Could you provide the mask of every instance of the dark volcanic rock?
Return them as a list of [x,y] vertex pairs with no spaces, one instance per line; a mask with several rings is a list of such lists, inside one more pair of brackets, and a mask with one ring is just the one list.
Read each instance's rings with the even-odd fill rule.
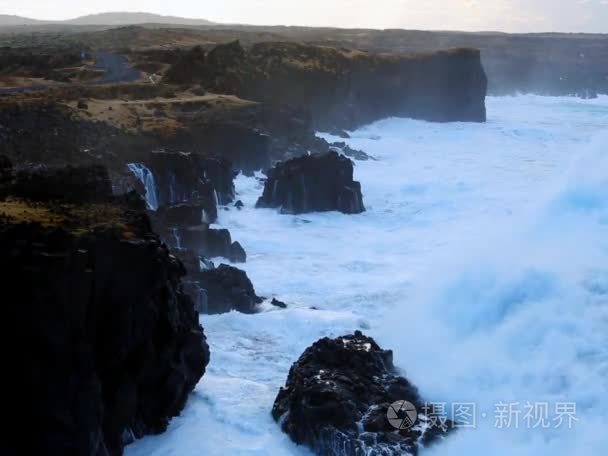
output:
[[433,121],[469,121],[482,122],[486,120],[485,99],[487,88],[487,80],[478,50],[463,48],[424,54],[400,55],[389,56],[335,48],[283,42],[256,43],[246,50],[233,43],[228,53],[225,48],[220,51],[231,57],[215,61],[209,57],[204,64],[204,70],[195,74],[189,82],[198,82],[214,92],[236,94],[242,98],[274,104],[304,106],[310,109],[315,129],[329,131],[353,129],[372,121],[391,116],[410,117]]
[[212,201],[199,200],[194,202],[178,204],[166,207],[167,206],[160,207],[155,216],[159,223],[163,223],[166,227],[184,227],[215,223],[217,220],[217,208]]
[[158,193],[158,201],[160,206],[167,205],[172,205],[199,199],[214,199],[219,204],[227,204],[233,201],[235,192],[233,183],[234,175],[231,162],[227,159],[203,155],[187,153],[159,152],[153,152],[146,160],[147,167],[153,172]]
[[[179,149],[198,151],[207,155],[219,156],[231,160],[234,171],[240,171],[249,176],[256,171],[267,169],[276,161],[299,156],[309,151],[318,152],[327,151],[327,146],[322,139],[316,137],[309,110],[304,106],[289,106],[259,103],[245,103],[237,109],[213,110],[202,110],[193,120],[190,129],[179,136]],[[178,145],[173,145],[174,150]]]
[[357,150],[352,148],[344,142],[335,142],[330,145],[330,150],[334,150],[355,160],[366,161],[374,158],[369,155],[361,150]]
[[187,273],[200,271],[201,267],[201,258],[193,252],[185,249],[172,249],[172,253],[181,261],[185,268]]
[[223,257],[234,263],[242,263],[246,262],[246,254],[241,245],[237,242],[233,242],[230,232],[226,229],[214,229],[204,225],[196,226],[178,230],[174,234],[179,237],[179,245],[181,249],[189,250],[199,256],[208,258]]
[[42,100],[32,100],[25,102],[13,101],[11,97],[0,97],[0,154],[8,155],[15,164],[32,163],[43,163],[47,165],[86,165],[102,163],[110,169],[124,166],[127,157],[131,155],[133,150],[151,150],[160,146],[148,137],[130,134],[108,124],[91,120],[83,120],[76,112],[63,104]]
[[106,168],[97,165],[78,167],[50,167],[40,166],[18,171],[11,190],[12,194],[19,197],[39,201],[50,201],[55,200],[73,203],[100,202],[109,201],[112,197],[112,187]]
[[250,126],[234,121],[219,121],[206,125],[202,125],[196,133],[206,150],[213,154],[224,157],[231,161],[235,170],[242,171],[245,175],[252,176],[255,171],[259,171],[267,167],[271,161],[272,147],[272,137]]
[[231,245],[228,259],[234,263],[246,263],[247,257],[245,250],[239,242],[233,242]]
[[206,70],[206,54],[200,46],[195,46],[180,59],[172,65],[166,75],[166,80],[176,84],[184,84],[197,78],[199,74]]
[[[354,335],[346,336],[335,339],[324,338],[309,347],[291,369],[285,387],[281,389],[275,401],[272,414],[275,419],[296,443],[306,445],[319,455],[352,456],[363,454],[394,456],[417,453],[421,443],[426,445],[441,438],[454,427],[451,421],[429,420],[430,410],[422,401],[415,386],[397,374],[392,361],[392,351],[381,349],[374,340],[357,331]],[[407,401],[416,407],[418,415],[413,425],[399,429],[392,426],[387,419],[387,409],[396,401]]]
[[[99,205],[83,201],[86,195],[97,201],[98,179],[93,175],[91,190],[79,186],[78,206],[73,206],[75,221],[89,206],[91,221],[80,219],[82,225],[67,228],[65,223],[45,227],[22,218],[33,217],[43,208],[49,211],[58,210],[59,206],[19,201],[25,211],[15,211],[15,219],[5,219],[0,225],[0,266],[4,294],[11,297],[4,307],[3,361],[14,370],[8,378],[10,393],[3,405],[10,418],[9,437],[0,443],[1,454],[121,455],[125,444],[144,435],[164,432],[171,418],[181,412],[191,391],[204,373],[209,360],[209,350],[191,300],[182,292],[181,279],[185,273],[184,267],[150,231],[142,200],[130,196]],[[114,209],[103,209],[117,220],[95,220],[97,211],[110,206]],[[57,215],[67,219],[71,207],[63,203]],[[27,423],[27,438],[18,438],[22,433],[23,423]]]
[[282,309],[286,309],[287,308],[287,304],[275,298],[273,298],[272,302],[271,300],[271,305]]
[[12,182],[14,172],[13,165],[10,159],[6,156],[0,154],[0,198],[4,197],[9,191],[9,187]]
[[361,213],[365,210],[362,199],[360,183],[353,180],[353,165],[350,159],[340,156],[335,150],[324,154],[304,156],[281,163],[269,171],[262,196],[257,203],[257,208],[275,208],[280,207],[282,212],[297,214],[310,212],[333,211],[338,211],[349,214]]
[[263,299],[257,296],[251,282],[245,272],[236,268],[222,264],[218,268],[201,271],[196,277],[200,279],[201,286],[207,291],[207,307],[203,313],[212,314],[218,314],[225,313],[235,310],[247,314],[255,313],[257,305],[261,303]]

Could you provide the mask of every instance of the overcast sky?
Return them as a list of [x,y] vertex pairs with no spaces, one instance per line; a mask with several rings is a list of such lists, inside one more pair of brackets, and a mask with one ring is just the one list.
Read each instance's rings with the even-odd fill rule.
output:
[[65,19],[87,14],[109,11],[142,11],[162,14],[201,18],[220,22],[276,25],[277,24],[323,26],[389,28],[471,30],[497,30],[513,32],[546,31],[574,32],[579,31],[608,33],[608,0],[109,0],[97,1],[75,0],[0,0],[0,13],[21,15],[41,19]]

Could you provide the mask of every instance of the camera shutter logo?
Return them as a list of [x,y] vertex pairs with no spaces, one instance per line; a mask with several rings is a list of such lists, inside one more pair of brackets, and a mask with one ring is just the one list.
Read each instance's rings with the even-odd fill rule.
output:
[[412,403],[402,400],[403,401],[398,401],[390,405],[387,411],[387,418],[390,424],[395,428],[401,430],[409,429],[415,425],[418,415],[416,408]]

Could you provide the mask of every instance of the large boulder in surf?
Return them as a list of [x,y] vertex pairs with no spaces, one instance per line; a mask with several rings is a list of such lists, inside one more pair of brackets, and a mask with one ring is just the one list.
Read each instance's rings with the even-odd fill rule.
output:
[[256,208],[280,208],[283,213],[299,214],[311,212],[338,211],[348,214],[356,214],[365,211],[362,196],[360,183],[353,180],[353,164],[351,160],[338,154],[335,150],[327,153],[303,156],[278,164],[268,172],[263,194],[259,199]]
[[[324,338],[310,346],[291,368],[285,387],[280,390],[273,406],[272,415],[282,428],[296,443],[308,446],[317,454],[337,456],[366,454],[394,456],[408,454],[417,454],[420,445],[427,445],[446,435],[454,427],[450,420],[430,419],[430,407],[423,403],[416,387],[398,373],[394,367],[392,351],[381,349],[374,340],[358,331],[354,334],[334,339]],[[399,401],[406,401],[415,408],[414,414],[408,407],[403,408],[392,405]]]
[[200,313],[213,314],[220,314],[230,312],[234,310],[242,313],[251,314],[257,312],[257,305],[261,303],[263,299],[257,296],[254,288],[245,271],[223,264],[218,267],[201,271],[195,275],[199,282],[201,287],[206,291],[206,297],[207,301],[204,309],[199,309]]

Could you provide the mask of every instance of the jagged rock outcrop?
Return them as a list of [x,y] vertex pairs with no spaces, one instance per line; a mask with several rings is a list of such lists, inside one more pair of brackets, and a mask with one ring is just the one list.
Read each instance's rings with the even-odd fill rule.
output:
[[348,145],[344,142],[335,142],[330,144],[330,149],[353,159],[353,160],[364,161],[370,160],[370,159],[374,160],[376,159],[361,150],[354,149]]
[[[397,456],[408,454],[416,455],[421,446],[430,444],[446,435],[453,427],[452,421],[429,418],[434,412],[422,400],[416,387],[405,378],[400,376],[394,367],[392,351],[381,349],[374,340],[357,331],[354,335],[321,339],[308,348],[290,370],[285,387],[280,390],[273,407],[272,415],[294,442],[308,446],[317,454],[327,456],[353,456],[362,454]],[[407,401],[416,408],[415,414],[408,414],[409,421],[405,421],[406,415],[394,414],[397,419],[397,428],[389,422],[387,414],[390,406],[398,401]]]
[[183,203],[170,206],[161,206],[154,215],[154,219],[160,224],[171,228],[196,226],[202,224],[211,224],[217,222],[218,212],[217,207],[212,200],[199,200],[192,202]]
[[365,211],[362,197],[360,183],[353,180],[353,164],[351,160],[333,151],[323,154],[304,156],[277,164],[273,169],[269,170],[263,193],[257,203],[257,208],[280,208],[283,213],[297,214],[310,212],[333,211],[339,211],[348,214],[356,214]]
[[[224,311],[221,306],[209,307],[207,303],[209,294],[213,300],[220,293],[209,289],[219,290],[226,286],[226,274],[216,275],[222,283],[212,284],[210,278],[201,272],[201,265],[210,258],[223,257],[234,263],[245,263],[247,258],[246,252],[240,243],[234,242],[228,230],[211,228],[211,224],[216,222],[218,217],[218,204],[226,204],[234,199],[234,175],[229,160],[195,154],[181,153],[155,152],[148,158],[146,172],[154,176],[154,185],[149,182],[147,187],[154,186],[156,204],[161,204],[158,210],[150,212],[154,229],[171,249],[187,261],[186,266],[187,276],[184,280],[184,292],[191,298],[198,312],[207,313],[210,307],[213,313],[220,313]],[[235,270],[233,282],[245,289],[251,285],[244,272]],[[238,304],[222,304],[223,308],[251,311],[250,306],[243,304],[243,298],[229,297]]]
[[225,157],[230,160],[235,170],[240,171],[247,175],[253,175],[253,172],[262,170],[271,163],[273,154],[272,145],[272,137],[254,127],[231,120],[210,123],[202,125],[196,133],[199,142],[204,144],[207,151],[212,154],[216,154]]
[[220,314],[235,311],[249,314],[257,312],[257,307],[264,299],[257,296],[254,288],[245,271],[223,264],[216,268],[204,270],[194,275],[200,282],[201,286],[206,292],[206,301],[203,305],[202,313],[211,314]]
[[[73,204],[73,183],[66,179],[53,191],[53,201],[31,201],[23,198],[32,193],[30,187],[11,187],[11,198],[0,203],[0,249],[7,254],[0,256],[0,272],[5,295],[12,297],[5,307],[3,337],[3,360],[10,369],[7,401],[3,405],[11,419],[7,429],[9,437],[0,442],[0,453],[7,454],[121,455],[125,445],[142,436],[164,432],[171,418],[181,412],[191,391],[204,373],[209,359],[209,350],[191,300],[183,293],[181,279],[185,273],[182,263],[174,257],[152,232],[141,199],[134,195],[114,197],[97,193],[101,176],[96,168],[85,170],[71,169],[66,176],[81,176],[79,202]],[[92,179],[90,190],[84,188],[87,176]],[[48,179],[55,180],[58,170],[52,170]],[[22,439],[24,422],[28,436]]]
[[233,201],[235,193],[233,181],[234,175],[231,162],[225,158],[189,153],[153,152],[146,160],[146,166],[153,172],[158,192],[157,197],[159,206],[166,206],[198,199],[216,201],[217,204],[227,204]]
[[186,129],[169,141],[172,150],[198,151],[206,155],[223,157],[231,161],[235,172],[239,171],[250,177],[256,171],[267,169],[276,161],[299,156],[311,152],[326,152],[328,147],[325,141],[315,136],[315,130],[309,110],[306,106],[291,106],[251,102],[246,100],[241,100],[236,107],[225,100],[225,108],[201,109],[193,117],[181,116],[185,119],[190,119],[185,125]]
[[246,254],[239,242],[233,242],[229,230],[225,229],[213,229],[206,225],[200,225],[183,229],[179,229],[174,233],[179,239],[179,248],[193,252],[200,257],[212,258],[221,257],[228,259],[233,263],[242,263],[246,262]]
[[282,309],[286,309],[287,308],[287,304],[275,298],[273,298],[271,302],[271,305]]
[[[315,128],[328,131],[351,129],[382,118],[393,116],[410,117],[438,122],[455,121],[485,122],[486,118],[485,101],[487,81],[478,50],[462,48],[425,54],[399,55],[391,56],[319,46],[276,42],[255,44],[245,51],[237,42],[218,46],[201,65],[201,70],[188,79],[189,83],[200,83],[214,92],[235,94],[243,98],[270,103],[300,106],[310,109]],[[213,54],[226,55],[219,63],[209,57]]]

